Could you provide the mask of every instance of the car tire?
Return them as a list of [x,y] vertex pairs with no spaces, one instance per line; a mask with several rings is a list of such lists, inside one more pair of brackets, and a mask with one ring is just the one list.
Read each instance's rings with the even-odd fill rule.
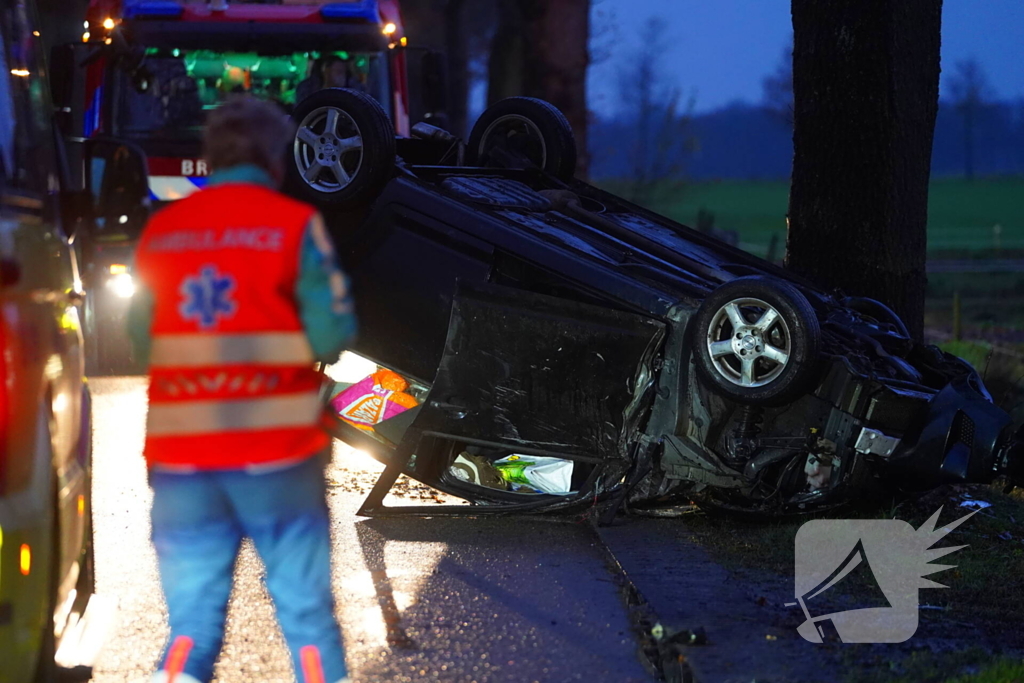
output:
[[309,203],[340,208],[358,208],[371,203],[394,173],[396,148],[394,128],[387,114],[374,98],[358,91],[343,89],[326,89],[315,93],[302,101],[290,115],[296,127],[295,137],[288,151],[286,187],[293,195]]
[[576,171],[578,152],[572,128],[563,113],[548,102],[534,98],[515,97],[502,100],[487,109],[473,127],[468,144],[470,164],[486,167],[520,167],[532,165],[563,181],[571,181]]
[[84,459],[86,463],[86,482],[84,519],[85,525],[79,577],[76,586],[76,601],[75,608],[83,613],[89,599],[95,592],[95,562],[92,475],[93,468],[92,457],[92,404],[91,393],[86,386],[83,391],[83,425],[80,435],[83,442],[80,446],[84,451]]
[[715,393],[739,403],[757,405],[775,405],[787,402],[806,390],[817,374],[820,328],[815,312],[804,295],[788,283],[764,276],[749,276],[730,281],[712,292],[700,306],[693,320],[691,338],[694,361],[699,378]]

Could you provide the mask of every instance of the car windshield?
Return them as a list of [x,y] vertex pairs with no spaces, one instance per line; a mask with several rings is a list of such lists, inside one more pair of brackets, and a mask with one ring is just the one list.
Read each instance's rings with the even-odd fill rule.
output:
[[134,140],[199,141],[206,113],[216,108],[233,94],[243,93],[277,103],[289,113],[298,102],[324,87],[345,87],[369,93],[389,112],[390,104],[387,61],[384,53],[316,52],[273,55],[205,50],[186,50],[149,48],[144,63],[144,74],[132,78],[123,73],[117,112],[118,135]]

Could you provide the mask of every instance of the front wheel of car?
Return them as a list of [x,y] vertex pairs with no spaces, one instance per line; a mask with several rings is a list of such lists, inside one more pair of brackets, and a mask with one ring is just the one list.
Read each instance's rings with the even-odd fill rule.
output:
[[716,393],[739,403],[767,405],[786,403],[808,389],[817,372],[820,331],[818,320],[806,297],[794,287],[782,281],[762,276],[737,278],[723,285],[711,293],[700,306],[693,322],[691,339],[695,365],[700,378]]
[[499,101],[485,111],[472,129],[468,145],[470,162],[483,167],[518,168],[534,166],[563,181],[571,181],[576,171],[578,152],[573,130],[562,112],[546,101],[524,97],[513,97]]
[[287,187],[297,197],[315,205],[328,205],[341,208],[356,208],[371,203],[393,174],[395,165],[395,135],[392,123],[379,103],[367,94],[347,89],[324,89],[306,98],[296,107],[291,117],[296,126],[296,134],[289,152]]

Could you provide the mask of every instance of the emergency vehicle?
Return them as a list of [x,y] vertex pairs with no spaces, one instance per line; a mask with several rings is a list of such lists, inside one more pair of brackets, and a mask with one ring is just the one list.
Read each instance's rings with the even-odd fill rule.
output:
[[[201,156],[201,133],[206,114],[234,94],[243,93],[279,104],[284,114],[293,114],[303,101],[325,88],[345,88],[368,95],[386,112],[399,136],[410,134],[410,114],[407,63],[408,49],[397,0],[300,1],[284,0],[282,4],[253,4],[175,0],[91,0],[81,40],[66,68],[79,71],[66,131],[71,137],[92,138],[115,137],[136,144],[147,156],[149,193],[153,207],[188,196],[204,185],[209,171]],[[134,291],[131,275],[132,252],[146,218],[122,214],[96,220],[96,231],[85,247],[86,278],[93,294],[86,314],[92,372],[101,374],[133,372],[136,368],[124,328],[124,317]],[[336,174],[306,168],[304,187],[315,196],[343,194],[344,166],[339,162]],[[323,132],[328,116],[312,111],[314,127]],[[331,82],[324,82],[324,64],[332,65]],[[312,149],[296,151],[309,159]],[[359,139],[355,132],[340,139]]]

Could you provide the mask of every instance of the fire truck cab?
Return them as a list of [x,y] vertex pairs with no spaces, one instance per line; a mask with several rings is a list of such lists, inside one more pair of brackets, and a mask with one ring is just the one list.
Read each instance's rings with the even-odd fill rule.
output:
[[[65,99],[65,131],[71,139],[114,137],[138,147],[147,159],[148,194],[153,208],[189,195],[204,185],[209,171],[202,158],[201,133],[206,114],[234,94],[243,93],[279,104],[283,115],[294,115],[303,101],[327,88],[351,89],[372,98],[389,116],[399,137],[410,133],[410,109],[407,69],[408,49],[397,0],[278,0],[277,4],[228,3],[223,0],[92,0],[79,45],[65,47],[65,69],[78,75],[58,80],[68,84]],[[147,217],[107,211],[96,219],[91,239],[83,241],[86,282],[91,292],[86,322],[92,371],[101,374],[131,373],[135,368],[123,323],[133,291],[131,276],[132,252]],[[342,185],[329,176],[308,179],[311,191],[336,191]]]

